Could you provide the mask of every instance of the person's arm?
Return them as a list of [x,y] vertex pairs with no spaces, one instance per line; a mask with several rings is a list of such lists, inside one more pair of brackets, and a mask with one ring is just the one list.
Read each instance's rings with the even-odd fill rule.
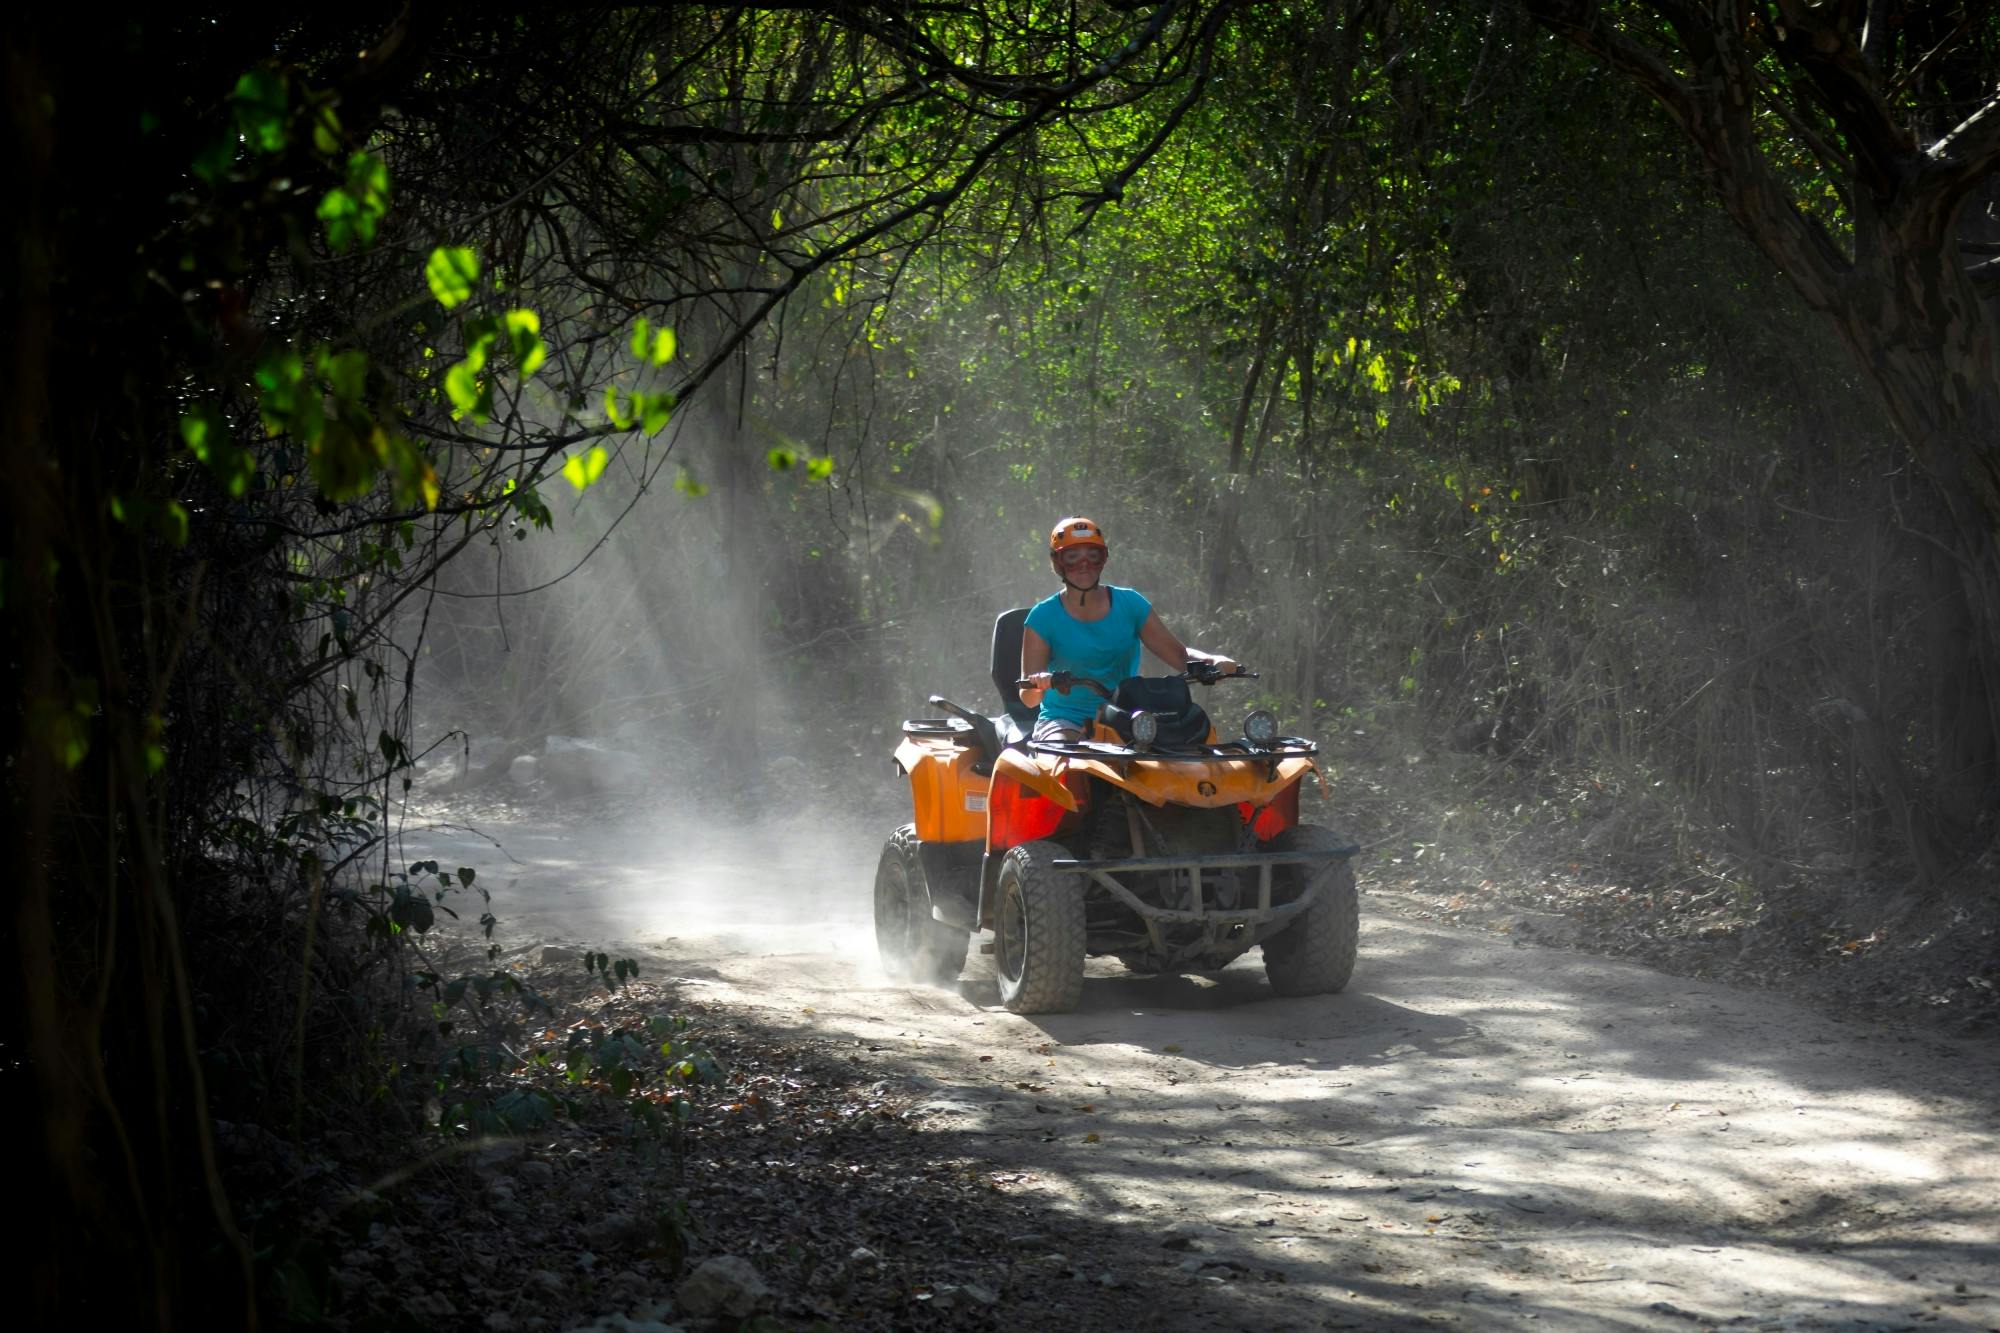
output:
[[1050,645],[1038,632],[1024,626],[1023,630],[1020,674],[1022,679],[1034,679],[1037,683],[1034,687],[1023,687],[1019,692],[1021,702],[1027,707],[1038,708],[1050,683],[1050,675],[1047,670],[1051,652]]
[[[1164,624],[1155,612],[1149,614],[1140,631],[1140,638],[1146,648],[1173,670],[1183,671],[1190,660],[1208,661],[1224,674],[1237,669],[1237,663],[1228,657],[1191,648],[1182,643]],[[1024,660],[1026,651],[1024,642]]]

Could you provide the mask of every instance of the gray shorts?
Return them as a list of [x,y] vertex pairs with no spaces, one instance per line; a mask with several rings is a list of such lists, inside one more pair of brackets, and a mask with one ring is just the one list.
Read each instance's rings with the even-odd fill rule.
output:
[[1075,742],[1085,739],[1085,733],[1081,725],[1048,718],[1038,718],[1033,728],[1030,739],[1035,742]]

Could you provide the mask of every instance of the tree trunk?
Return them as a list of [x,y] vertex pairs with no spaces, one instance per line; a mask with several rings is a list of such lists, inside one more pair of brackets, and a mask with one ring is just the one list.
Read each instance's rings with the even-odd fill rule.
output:
[[[1762,11],[1661,4],[1658,27],[1625,26],[1594,0],[1526,0],[1534,18],[1657,99],[1711,168],[1722,205],[1812,309],[1829,319],[1938,494],[1946,520],[1934,538],[1952,576],[1931,625],[1936,708],[1929,802],[1963,851],[1989,838],[2000,739],[1993,687],[2000,678],[2000,334],[1957,250],[1957,229],[1964,201],[2000,167],[2000,101],[1984,82],[1980,107],[1947,131],[1919,134],[1922,116],[1906,97],[1928,54],[1908,50],[1911,72],[1898,77],[1887,54],[1891,24],[1856,25],[1851,6],[1780,5],[1775,23]],[[1844,244],[1770,167],[1771,125],[1758,111],[1774,105],[1796,151],[1840,186],[1847,213]]]
[[1245,464],[1245,444],[1252,409],[1276,332],[1277,312],[1275,300],[1267,300],[1252,358],[1232,424],[1224,488],[1218,499],[1217,537],[1211,547],[1207,571],[1207,603],[1211,615],[1225,605],[1231,590],[1233,569],[1239,543],[1237,532],[1241,499],[1241,481]]

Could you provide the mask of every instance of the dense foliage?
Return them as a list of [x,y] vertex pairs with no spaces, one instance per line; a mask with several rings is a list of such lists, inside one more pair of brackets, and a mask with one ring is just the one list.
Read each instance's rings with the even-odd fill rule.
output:
[[[420,750],[448,724],[528,736],[653,724],[696,747],[727,718],[865,697],[878,724],[928,688],[976,680],[990,614],[1038,586],[1034,536],[1058,510],[1089,509],[1182,632],[1266,665],[1268,690],[1312,725],[1383,731],[1403,750],[1453,741],[1618,793],[1623,843],[1657,857],[1699,856],[1753,893],[1796,872],[1942,884],[1995,836],[2000,372],[1991,304],[2000,22],[1966,3],[1748,4],[1734,22],[1678,3],[1009,4],[345,11],[307,16],[159,16],[92,30],[82,15],[42,12],[7,35],[10,175],[4,602],[18,994],[5,1032],[18,1099],[42,1108],[40,1309],[88,1286],[103,1249],[145,1256],[142,1280],[99,1294],[129,1320],[252,1319],[259,1247],[215,1171],[211,1107],[304,1123],[316,1102],[396,1103],[402,1046],[494,979],[439,977],[414,944],[439,907],[480,908],[475,874],[394,861],[390,820]],[[369,1000],[423,991],[425,1023]]]

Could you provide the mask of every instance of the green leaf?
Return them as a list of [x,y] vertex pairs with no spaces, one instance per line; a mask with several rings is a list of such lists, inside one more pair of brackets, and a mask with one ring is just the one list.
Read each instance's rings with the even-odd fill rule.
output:
[[385,160],[381,156],[363,151],[352,154],[348,164],[348,189],[373,216],[380,217],[386,213],[389,200],[390,180]]
[[520,514],[536,527],[547,528],[552,527],[552,514],[538,490],[532,487],[515,489],[510,479],[508,494],[511,503]]
[[458,412],[482,424],[490,418],[492,410],[492,385],[490,377],[482,376],[479,372],[484,360],[483,354],[476,358],[471,357],[454,365],[445,376],[446,392]]
[[708,489],[683,463],[678,470],[675,481],[675,488],[677,492],[689,498],[700,498],[708,494]]
[[87,678],[77,681],[72,696],[66,700],[58,695],[44,695],[34,700],[28,711],[29,731],[65,770],[75,770],[87,756],[90,748],[89,724],[97,709],[97,694],[94,680]]
[[767,462],[772,471],[788,471],[798,463],[797,453],[788,447],[779,446],[767,451]]
[[260,360],[254,377],[260,389],[260,411],[267,434],[274,436],[288,432],[309,445],[315,437],[324,413],[319,410],[319,395],[310,391],[305,383],[306,365],[303,357],[292,347],[279,347]]
[[344,404],[356,404],[363,398],[368,363],[365,353],[352,349],[336,353],[323,345],[316,354],[317,369],[327,382],[333,396]]
[[538,314],[530,309],[515,309],[504,312],[503,323],[513,358],[524,376],[534,374],[547,360],[547,348],[540,336],[540,322]]
[[621,408],[620,391],[614,386],[606,386],[604,405],[607,418],[614,427],[621,430],[630,429],[631,420]]
[[807,474],[810,479],[816,481],[825,481],[831,477],[835,468],[834,460],[829,457],[821,457],[808,460],[806,467]]
[[343,188],[337,187],[324,196],[316,210],[316,216],[325,228],[329,246],[337,253],[345,253],[359,238],[365,244],[367,239],[372,239],[372,223],[365,226],[367,236],[363,237],[364,225],[358,202]]
[[445,309],[452,309],[470,298],[480,274],[480,263],[474,251],[469,247],[441,246],[433,250],[425,266],[424,274],[432,294]]
[[342,129],[338,116],[331,105],[321,105],[315,110],[313,137],[314,149],[325,156],[331,157],[337,154],[341,145],[340,140]]
[[634,358],[655,367],[664,366],[675,357],[677,349],[677,337],[673,329],[664,327],[654,331],[648,320],[642,317],[635,322],[630,342],[630,349]]
[[[352,499],[366,493],[378,474],[379,459],[372,438],[358,432],[346,422],[337,420],[328,423],[308,449],[308,461],[311,474],[325,496],[334,500]],[[344,633],[340,628],[345,611],[337,611],[335,617],[336,634]]]
[[387,213],[389,202],[389,178],[386,164],[380,156],[358,151],[349,158],[346,183],[327,194],[318,206],[317,215],[326,228],[329,245],[339,254],[354,245],[367,246],[374,241],[379,220]]
[[[420,447],[406,437],[386,432],[377,424],[372,433],[374,448],[390,477],[393,496],[399,506],[407,506],[421,501],[427,510],[435,510],[441,495],[441,488],[433,465]],[[401,557],[391,550],[389,554],[392,568],[401,568]]]
[[562,474],[578,492],[582,492],[600,479],[608,464],[608,453],[602,445],[595,445],[585,454],[572,454],[564,463]]
[[232,93],[236,122],[245,140],[254,151],[270,154],[283,151],[289,139],[287,121],[288,89],[283,76],[271,70],[253,69],[242,75]]
[[234,162],[238,146],[237,135],[227,135],[211,143],[195,156],[190,165],[194,174],[205,183],[212,185],[221,180]]
[[245,494],[255,470],[254,458],[236,445],[218,411],[211,405],[204,404],[184,415],[179,424],[179,431],[190,452],[214,474],[233,498]]
[[672,393],[634,394],[635,405],[640,415],[640,426],[646,434],[656,434],[667,425],[670,419],[675,400]]
[[209,405],[203,405],[182,416],[179,425],[179,431],[184,442],[197,459],[205,464],[209,462],[214,451],[221,446],[226,430],[216,409]]

